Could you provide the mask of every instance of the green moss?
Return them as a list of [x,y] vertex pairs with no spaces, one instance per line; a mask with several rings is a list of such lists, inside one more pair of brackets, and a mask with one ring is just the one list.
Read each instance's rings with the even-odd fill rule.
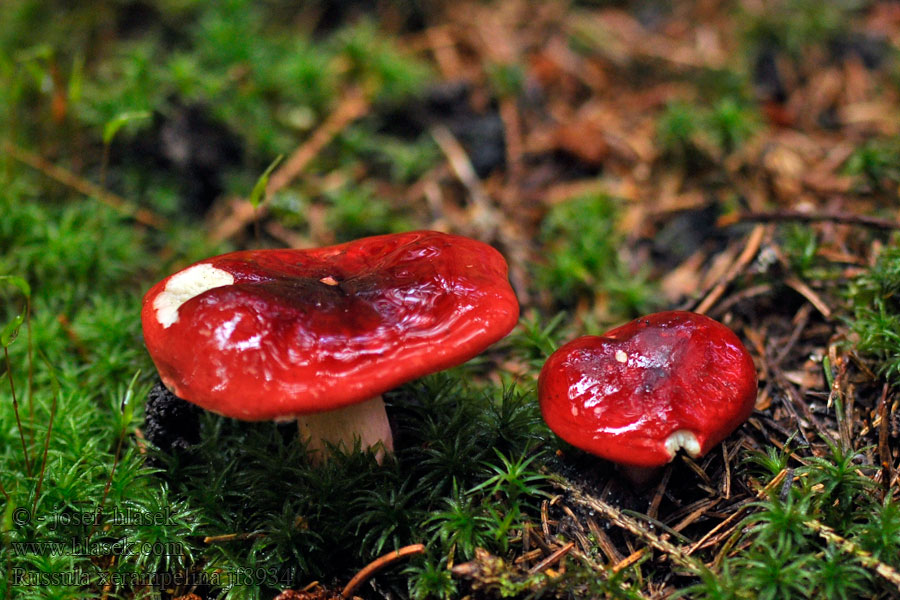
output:
[[377,172],[384,172],[395,182],[409,184],[418,179],[437,164],[441,156],[440,152],[431,135],[423,134],[417,138],[409,141],[378,133],[370,125],[361,125],[347,130],[340,140],[342,152],[357,159],[364,160],[366,165]]
[[657,122],[657,138],[664,157],[693,171],[709,163],[710,159],[719,160],[735,152],[759,128],[760,118],[756,108],[741,96],[724,94],[709,105],[684,102],[673,102],[667,105]]
[[674,102],[667,105],[664,111],[657,121],[657,137],[664,152],[677,157],[683,158],[696,151],[694,138],[701,129],[701,116],[697,108],[683,102]]
[[846,33],[853,13],[861,9],[863,4],[855,0],[845,0],[825,3],[812,0],[791,0],[771,5],[751,15],[745,15],[747,24],[746,35],[752,46],[767,45],[785,51],[795,59],[800,59],[816,48],[820,48],[829,42]]
[[[783,471],[790,461],[790,451],[752,456],[749,462],[765,484],[783,472],[797,477],[787,485],[775,486],[744,520],[729,545],[742,548],[742,552],[724,557],[718,574],[704,574],[700,583],[687,588],[681,593],[692,598],[831,598],[883,597],[890,585],[863,566],[869,553],[877,553],[879,559],[895,569],[900,562],[900,512],[896,500],[880,500],[871,480],[863,474],[872,467],[861,464],[862,456],[829,442],[824,457],[807,457],[807,464],[794,471]],[[823,526],[836,531],[843,541],[821,534]],[[885,532],[884,536],[871,534],[877,530]]]
[[895,140],[869,140],[857,148],[847,160],[844,166],[845,173],[857,177],[861,186],[877,192],[882,192],[895,189],[900,181],[900,147]]
[[852,315],[851,328],[858,337],[856,344],[859,350],[875,359],[875,369],[895,384],[900,376],[900,299],[897,295],[900,290],[900,247],[891,244],[883,250],[874,267],[863,275],[852,281],[849,287]]
[[536,266],[535,273],[539,288],[550,291],[561,306],[571,307],[584,297],[606,299],[606,317],[610,320],[628,318],[650,311],[654,304],[652,288],[645,273],[628,265],[624,255],[625,240],[616,227],[618,212],[616,202],[605,194],[595,194],[572,199],[554,206],[542,223],[540,240],[546,249],[545,260]]
[[[379,467],[369,453],[341,453],[321,467],[311,466],[292,428],[265,424],[243,423],[207,414],[203,420],[201,444],[182,457],[163,456],[166,476],[178,497],[198,515],[204,535],[253,534],[251,538],[215,543],[203,551],[207,570],[236,570],[248,564],[278,574],[291,573],[291,584],[350,574],[354,567],[387,551],[415,542],[429,541],[432,551],[444,554],[456,545],[457,552],[471,552],[466,543],[476,543],[500,551],[505,550],[510,530],[530,515],[535,515],[541,477],[535,473],[535,444],[543,430],[533,399],[510,390],[494,400],[484,392],[464,387],[456,376],[440,374],[412,383],[386,396],[396,424],[396,454]],[[258,589],[278,587],[273,580]]]
[[[74,43],[59,16],[40,4],[21,0],[5,4],[0,19],[15,25],[8,28],[0,70],[0,107],[19,140],[53,139],[61,133],[48,114],[55,94],[66,100],[66,126],[62,133],[77,131],[95,144],[104,127],[124,113],[145,111],[163,119],[181,105],[202,106],[214,120],[241,138],[247,168],[256,173],[275,156],[292,152],[339,101],[342,90],[358,86],[370,99],[394,103],[421,91],[432,75],[424,63],[398,49],[367,20],[339,30],[319,43],[278,21],[276,12],[246,0],[235,0],[207,5],[175,3],[156,4],[141,29],[85,62],[86,44]],[[417,156],[392,137],[388,146],[375,141],[368,146],[381,146],[400,178],[415,176]],[[90,11],[74,8],[63,12],[71,16],[78,32],[89,40],[103,22]],[[147,133],[155,121],[149,118],[121,136],[124,144]],[[27,25],[47,34],[43,43],[13,35]],[[146,165],[137,165],[116,175],[133,181]],[[101,154],[85,157],[98,170]],[[238,187],[227,191],[241,195],[247,191]],[[57,90],[48,85],[49,80],[66,88]],[[141,195],[155,196],[154,191],[143,189]],[[25,105],[42,110],[24,110]]]
[[791,223],[779,228],[778,232],[782,241],[781,245],[792,268],[802,277],[809,277],[817,263],[816,255],[819,245],[818,235],[815,229],[807,225],[795,223]]

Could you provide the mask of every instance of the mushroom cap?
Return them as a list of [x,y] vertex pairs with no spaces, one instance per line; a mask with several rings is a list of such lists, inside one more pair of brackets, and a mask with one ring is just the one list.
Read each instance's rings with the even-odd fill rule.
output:
[[679,448],[693,456],[701,456],[727,436],[751,415],[756,400],[757,376],[751,356],[734,333],[724,325],[703,315],[680,311],[668,311],[645,316],[614,329],[601,336],[585,336],[565,344],[550,356],[541,371],[538,388],[541,411],[549,427],[570,444],[617,463],[639,467],[658,467],[670,462]]
[[507,279],[507,264],[498,251],[470,238],[427,231],[369,237],[327,248],[239,251],[203,260],[158,282],[143,299],[142,318],[145,343],[165,385],[178,396],[214,412],[245,420],[288,419],[297,415],[330,410],[367,400],[409,380],[465,362],[505,335],[517,324],[519,306]]

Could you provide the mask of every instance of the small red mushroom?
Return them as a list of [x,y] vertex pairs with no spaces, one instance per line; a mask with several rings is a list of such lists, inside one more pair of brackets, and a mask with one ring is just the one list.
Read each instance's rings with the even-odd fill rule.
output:
[[380,394],[410,380],[465,362],[508,333],[517,322],[519,307],[508,281],[506,261],[495,249],[474,239],[434,232],[424,231],[371,237],[325,248],[240,251],[209,258],[164,279],[150,289],[143,300],[142,321],[146,345],[164,384],[177,396],[225,416],[246,420],[298,420],[301,433],[309,437],[311,452],[342,444],[351,449],[357,436],[365,449],[380,443],[384,451],[392,450],[392,437]]
[[539,399],[543,417],[551,429],[567,442],[586,451],[635,470],[625,470],[634,481],[647,480],[650,471],[669,463],[680,449],[692,457],[702,456],[744,422],[752,414],[757,394],[757,375],[751,356],[734,333],[724,325],[704,315],[680,311],[670,311],[648,315],[614,329],[601,336],[585,336],[565,344],[550,356],[542,369],[538,384]]

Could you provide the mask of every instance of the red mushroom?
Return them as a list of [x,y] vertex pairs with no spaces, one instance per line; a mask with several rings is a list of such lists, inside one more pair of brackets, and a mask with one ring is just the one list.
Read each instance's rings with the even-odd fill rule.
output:
[[310,437],[310,451],[323,450],[328,444],[352,446],[356,436],[364,448],[380,445],[389,452],[393,442],[380,394],[412,379],[462,363],[507,334],[517,322],[519,306],[507,279],[507,267],[502,255],[486,244],[460,236],[423,231],[372,237],[326,248],[241,251],[206,259],[164,279],[151,288],[143,300],[142,318],[145,342],[164,384],[177,396],[217,413],[242,420],[299,420],[300,431]]
[[601,336],[585,336],[565,344],[550,356],[540,374],[538,386],[542,414],[549,427],[570,444],[619,464],[638,469],[627,472],[633,480],[646,479],[650,473],[639,469],[655,469],[671,461],[679,449],[694,457],[701,456],[721,441],[749,417],[756,401],[757,377],[752,358],[735,334],[727,327],[708,317],[690,312],[670,311],[645,316],[614,329]]

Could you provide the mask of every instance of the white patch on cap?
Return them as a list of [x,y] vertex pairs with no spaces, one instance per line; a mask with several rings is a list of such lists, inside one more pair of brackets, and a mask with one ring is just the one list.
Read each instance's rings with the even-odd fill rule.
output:
[[153,307],[156,312],[156,318],[163,328],[168,328],[178,320],[178,310],[181,305],[196,296],[208,290],[215,288],[234,284],[234,278],[232,274],[206,263],[202,263],[188,268],[172,276],[168,281],[164,289],[153,301]]
[[690,456],[695,458],[699,455],[701,450],[700,445],[696,437],[692,432],[685,430],[677,430],[668,437],[665,442],[665,448],[672,458],[679,449],[683,449]]
[[625,352],[621,350],[617,350],[615,354],[615,358],[618,362],[623,363],[627,363],[628,357],[628,356]]

